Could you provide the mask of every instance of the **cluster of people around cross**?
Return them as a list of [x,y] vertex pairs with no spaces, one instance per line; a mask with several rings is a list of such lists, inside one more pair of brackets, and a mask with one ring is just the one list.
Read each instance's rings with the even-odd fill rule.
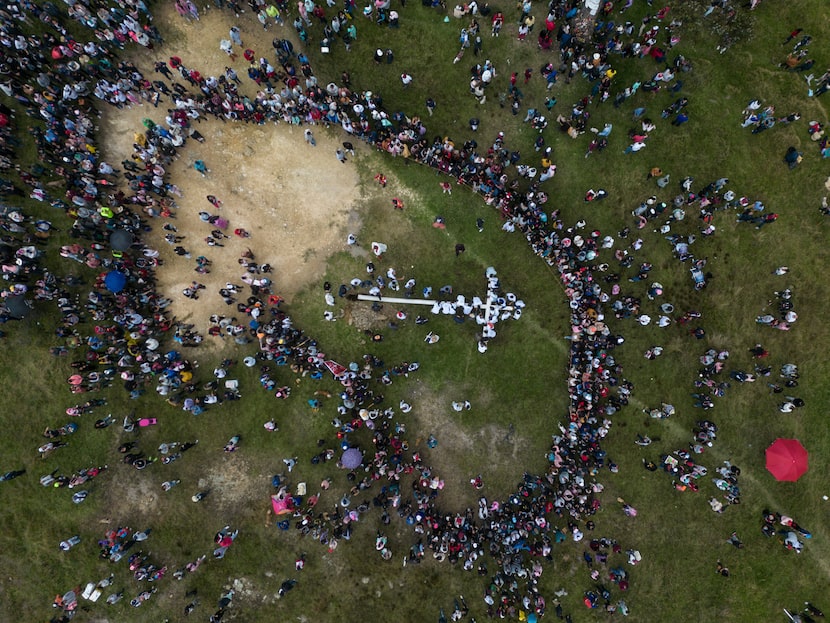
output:
[[[279,69],[249,48],[243,53],[259,92],[252,99],[240,94],[241,80],[230,66],[220,77],[204,76],[177,57],[156,63],[155,71],[172,83],[151,79],[115,54],[130,40],[151,50],[162,40],[143,1],[119,0],[108,7],[76,2],[68,15],[94,34],[86,44],[72,39],[55,7],[9,4],[13,17],[2,24],[4,92],[47,125],[32,129],[40,164],[19,173],[23,188],[3,179],[3,196],[26,196],[60,210],[73,222],[61,256],[100,272],[90,285],[72,274],[58,276],[43,267],[41,249],[56,226],[18,210],[3,210],[3,226],[15,236],[3,249],[3,276],[14,285],[4,295],[3,321],[26,315],[10,307],[14,296],[55,302],[61,317],[52,354],[61,357],[83,350],[67,383],[74,394],[93,392],[121,380],[131,398],[138,399],[150,384],[172,404],[196,415],[216,402],[219,377],[200,387],[192,363],[177,349],[162,353],[162,340],[178,335],[181,346],[197,344],[198,332],[175,321],[168,300],[155,289],[159,253],[142,241],[150,220],[174,217],[179,189],[167,179],[169,164],[191,140],[205,141],[192,122],[206,116],[246,122],[337,125],[381,150],[413,159],[467,184],[504,218],[506,232],[520,230],[538,256],[556,271],[571,310],[568,417],[553,437],[545,475],[525,474],[514,493],[503,502],[480,500],[478,512],[443,513],[435,501],[444,483],[419,450],[408,447],[405,425],[390,408],[382,411],[382,387],[417,370],[409,361],[390,367],[372,355],[334,375],[343,387],[333,428],[341,448],[363,428],[372,439],[374,455],[365,459],[365,472],[346,470],[351,488],[332,512],[314,508],[330,482],[322,481],[319,493],[295,496],[295,527],[333,551],[364,513],[378,507],[385,526],[397,512],[417,537],[405,560],[417,564],[429,549],[436,560],[450,560],[490,578],[483,597],[488,613],[501,617],[546,613],[547,602],[538,589],[542,558],[551,559],[558,542],[589,540],[585,558],[594,587],[584,593],[586,606],[627,614],[628,573],[613,558],[637,565],[642,556],[607,536],[595,536],[592,517],[600,507],[600,472],[619,470],[600,445],[611,427],[611,417],[628,404],[633,387],[624,377],[613,350],[625,340],[610,331],[603,314],[621,300],[625,309],[639,311],[639,302],[621,292],[613,273],[606,275],[610,295],[596,279],[605,269],[594,261],[605,246],[599,232],[582,235],[585,222],[567,228],[558,212],[546,213],[547,196],[540,187],[556,170],[546,149],[545,180],[533,181],[525,191],[508,172],[522,160],[501,134],[483,150],[473,138],[459,147],[448,137],[429,138],[420,117],[386,112],[377,93],[352,91],[349,77],[321,88],[306,57],[286,39],[275,37],[273,47]],[[266,390],[273,366],[289,366],[293,373],[318,379],[332,370],[316,341],[296,328],[280,306],[266,268],[247,252],[243,280],[252,293],[236,310],[248,323],[216,315],[214,336],[232,335],[239,345],[258,344],[256,358]],[[657,25],[633,35],[633,25],[598,29],[595,50],[571,37],[569,21],[575,16],[565,2],[553,1],[538,45],[546,49],[556,37],[569,80],[580,73],[596,84],[600,101],[610,98],[613,54],[666,59]],[[117,168],[101,158],[95,136],[96,112],[90,98],[119,107],[147,102],[157,106],[165,96],[172,107],[163,125],[145,121],[145,130],[134,135],[134,154]],[[721,192],[718,181],[693,194],[685,182],[664,228],[678,223],[686,207],[699,202],[705,230],[714,231],[711,220],[719,205],[762,211]],[[308,13],[325,23],[328,44],[339,36],[347,47],[357,34],[345,25],[355,6],[349,1],[331,24],[316,4],[294,23],[303,42],[312,25]],[[11,167],[16,154],[14,111],[0,108],[1,168]],[[122,529],[108,532],[100,547],[112,561],[149,535]],[[52,473],[40,479],[44,486],[75,488],[106,470],[105,466],[81,469],[70,477]],[[168,567],[150,563],[139,551],[128,561],[139,583],[160,580]],[[662,462],[680,486],[692,488],[697,467],[685,451],[675,453],[687,464]],[[565,132],[578,136],[586,123],[587,97],[558,122]],[[658,90],[676,78],[671,67],[646,84],[629,87],[617,106],[639,90]],[[661,216],[669,205],[649,201],[636,217],[638,228]],[[709,446],[717,427],[703,420],[694,431],[693,448]],[[728,464],[718,470],[727,495],[737,496],[737,468]],[[221,558],[238,534],[227,527],[217,534],[214,558]],[[680,261],[688,261],[692,234],[670,238]],[[807,534],[791,520],[784,540],[794,549]],[[484,73],[496,71],[486,63],[471,72],[483,99]],[[136,462],[153,462],[132,441],[124,452]],[[24,33],[22,24],[34,17],[46,26],[40,35]],[[66,594],[55,603],[68,613],[77,607],[77,596]],[[685,122],[685,103],[668,110],[675,126]],[[137,608],[156,591],[144,585],[132,602]],[[673,24],[664,29],[665,46],[673,47],[678,41]],[[225,382],[224,400],[238,400],[237,386]],[[197,19],[194,4],[182,1],[176,9]],[[311,460],[331,461],[337,452],[327,447]],[[220,295],[234,303],[242,288],[234,286]],[[627,251],[619,258],[621,270],[633,264],[633,253]],[[510,98],[517,107],[523,94],[511,83]],[[507,313],[494,283],[495,311]],[[117,231],[129,241],[117,248],[110,242]],[[209,270],[210,260],[200,254],[195,269]],[[57,440],[44,445],[44,455],[66,443]],[[283,5],[275,13],[257,7],[278,24]],[[206,559],[201,557],[183,567],[191,573]],[[457,300],[453,315],[475,304]],[[544,129],[543,115],[534,113],[529,121]],[[549,84],[555,83],[557,71],[542,71]],[[209,236],[220,247],[223,226]],[[193,167],[206,176],[208,165],[198,160]],[[634,134],[632,145],[644,145],[645,134]],[[496,567],[488,570],[483,551],[487,550]],[[172,245],[184,242],[171,225]],[[295,585],[288,579],[280,588],[282,596]],[[174,70],[195,91],[175,82]],[[529,10],[520,19],[527,35]],[[684,72],[690,67],[681,60],[673,68]],[[322,400],[312,398],[308,405],[318,410]],[[377,23],[395,22],[400,17],[389,15]],[[187,257],[191,253],[180,245],[175,253]],[[291,389],[280,388],[276,396],[286,398]],[[482,330],[478,348],[491,337]],[[765,527],[778,519],[765,513]],[[231,45],[243,44],[230,30]],[[76,288],[90,286],[82,299]],[[502,28],[493,18],[493,36]],[[5,481],[23,474],[9,471]],[[212,227],[218,216],[206,213]],[[114,604],[123,592],[106,598]]]

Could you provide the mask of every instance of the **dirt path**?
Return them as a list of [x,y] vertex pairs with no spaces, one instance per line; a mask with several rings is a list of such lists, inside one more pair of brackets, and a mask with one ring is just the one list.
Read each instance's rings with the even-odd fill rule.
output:
[[[180,244],[190,251],[191,259],[178,256],[164,239],[163,220],[152,221],[153,231],[146,236],[147,245],[159,249],[165,266],[158,273],[160,292],[174,300],[173,312],[179,319],[194,323],[203,331],[210,313],[232,313],[217,293],[228,282],[241,284],[238,260],[247,247],[253,249],[258,262],[272,264],[274,291],[290,301],[293,295],[322,276],[328,255],[345,247],[346,234],[359,230],[359,177],[351,159],[345,166],[336,159],[335,151],[343,139],[339,132],[327,132],[321,127],[315,128],[316,148],[305,143],[302,128],[272,124],[255,126],[209,119],[197,125],[199,132],[207,138],[202,144],[190,140],[176,161],[168,167],[169,179],[182,191],[173,223],[184,238]],[[148,75],[152,75],[152,61],[176,55],[205,74],[221,72],[230,59],[218,49],[219,38],[227,37],[228,15],[210,12],[198,22],[186,23],[170,9],[164,9],[159,24],[173,19],[164,47],[153,51],[141,50],[134,62]],[[131,153],[134,133],[143,131],[142,120],[146,117],[163,124],[169,102],[165,97],[157,109],[148,104],[122,110],[108,109],[101,123],[105,158],[117,164]],[[214,227],[198,219],[200,210],[219,215],[230,221],[223,247],[210,247],[204,240]],[[247,32],[242,23],[245,45],[269,47],[273,33]],[[205,285],[198,301],[184,298],[181,291],[195,280]],[[210,274],[195,273],[195,258],[201,254],[213,262]],[[211,169],[204,178],[191,166],[199,158]],[[224,203],[218,211],[205,199],[211,193]],[[247,230],[252,236],[243,240],[232,233],[237,227]],[[244,79],[243,94],[256,85]],[[234,63],[239,74],[244,74],[243,60]]]

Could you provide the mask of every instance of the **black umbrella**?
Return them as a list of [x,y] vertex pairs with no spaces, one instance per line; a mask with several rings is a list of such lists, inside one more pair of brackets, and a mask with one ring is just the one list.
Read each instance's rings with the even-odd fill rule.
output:
[[131,246],[133,242],[133,237],[131,233],[123,229],[116,229],[111,233],[109,241],[113,250],[121,252],[128,250]]
[[30,307],[23,295],[19,295],[15,296],[6,297],[5,303],[10,315],[16,319],[22,319],[31,311]]

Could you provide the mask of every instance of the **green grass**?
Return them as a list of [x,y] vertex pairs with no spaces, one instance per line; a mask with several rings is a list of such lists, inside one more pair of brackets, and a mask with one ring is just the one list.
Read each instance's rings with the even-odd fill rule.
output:
[[[822,413],[830,403],[823,308],[829,295],[824,277],[824,217],[817,212],[826,170],[806,134],[806,120],[827,121],[826,100],[807,99],[803,78],[776,69],[788,49],[779,44],[795,25],[812,34],[816,68],[826,67],[828,27],[822,3],[812,0],[792,5],[761,4],[752,21],[753,37],[720,55],[715,36],[699,26],[700,3],[687,1],[669,14],[685,22],[678,51],[691,60],[695,70],[682,76],[692,121],[674,129],[659,114],[677,95],[640,93],[620,106],[591,104],[591,125],[615,124],[607,151],[583,158],[589,136],[572,140],[557,132],[553,118],[586,94],[582,77],[552,90],[559,100],[544,136],[554,150],[558,173],[544,188],[568,225],[582,218],[604,234],[635,226],[629,212],[652,193],[669,202],[687,174],[700,184],[725,175],[737,193],[760,199],[782,218],[759,231],[723,211],[716,215],[717,236],[694,243],[695,256],[708,258],[714,278],[705,292],[693,292],[687,267],[672,259],[670,246],[651,226],[631,233],[646,242],[637,260],[648,260],[677,310],[700,309],[708,339],[697,341],[681,326],[641,328],[630,321],[611,324],[627,341],[614,353],[636,388],[632,405],[616,416],[605,446],[621,473],[605,472],[596,533],[640,549],[645,560],[629,570],[632,621],[767,621],[809,598],[820,606],[829,573],[824,476],[830,443]],[[276,617],[348,622],[380,613],[395,621],[427,621],[451,610],[453,595],[464,594],[478,620],[484,620],[481,577],[431,561],[402,569],[400,562],[414,538],[398,518],[385,529],[396,557],[384,564],[373,548],[379,514],[367,513],[335,552],[276,528],[266,516],[271,474],[283,472],[282,457],[298,456],[301,461],[291,484],[304,480],[312,491],[326,475],[336,479],[318,508],[331,509],[349,485],[331,464],[311,465],[318,438],[334,447],[334,397],[315,414],[305,404],[317,389],[337,393],[334,381],[296,380],[285,367],[273,372],[277,382],[295,385],[289,401],[277,401],[258,387],[258,369],[235,368],[245,399],[193,417],[151,395],[131,403],[119,387],[102,392],[110,403],[79,419],[81,429],[47,460],[36,459],[42,429],[69,421],[63,409],[90,396],[71,396],[64,381],[83,348],[57,360],[45,350],[56,343],[54,306],[40,305],[31,320],[9,326],[0,354],[0,382],[4,388],[3,466],[27,468],[26,476],[1,485],[0,619],[47,620],[53,595],[113,573],[128,599],[140,590],[125,568],[98,560],[96,542],[110,526],[154,529],[146,550],[173,569],[212,550],[212,534],[227,523],[241,527],[240,538],[222,562],[211,562],[180,583],[167,576],[150,603],[135,611],[127,605],[90,605],[87,616],[123,621],[178,619],[188,590],[197,589],[202,619],[232,580],[243,581],[230,614],[240,621],[269,621]],[[502,233],[497,214],[466,189],[455,186],[451,200],[437,187],[441,177],[420,165],[372,154],[356,159],[363,178],[362,241],[383,240],[390,248],[381,264],[436,288],[447,283],[468,296],[482,291],[484,268],[495,265],[505,286],[528,303],[521,321],[504,323],[485,357],[475,352],[475,325],[436,316],[425,326],[376,324],[385,341],[376,344],[348,322],[323,323],[320,284],[311,286],[287,310],[328,355],[344,364],[370,351],[390,365],[417,359],[421,370],[382,388],[388,405],[405,398],[416,406],[406,421],[408,441],[446,481],[440,507],[454,513],[477,501],[468,479],[481,472],[488,498],[505,498],[525,472],[542,472],[551,432],[566,413],[567,303],[555,274],[528,249],[520,234]],[[453,66],[461,22],[415,3],[403,8],[400,30],[382,30],[357,16],[358,40],[351,51],[320,55],[313,41],[308,50],[323,84],[349,69],[355,88],[380,92],[387,110],[425,117],[430,135],[450,136],[459,144],[471,136],[467,123],[474,115],[483,120],[476,139],[483,147],[501,130],[527,163],[535,164],[534,132],[520,121],[527,106],[540,107],[546,94],[537,70],[546,59],[532,41],[516,45],[509,23],[500,39],[492,39],[483,19],[484,56],[495,61],[499,76],[482,107],[467,92],[472,53]],[[799,364],[805,410],[781,415],[764,382],[732,386],[711,413],[694,409],[690,395],[702,353],[709,347],[732,351],[726,369],[752,369],[748,348],[762,341],[775,371],[785,361]],[[711,471],[727,458],[741,467],[742,504],[717,517],[705,502],[717,492],[708,477],[697,494],[675,492],[667,475],[643,471],[640,461],[688,444],[695,421],[707,416],[720,426],[716,444],[700,458]],[[118,418],[131,411],[160,418],[160,426],[140,431],[140,445],[150,453],[161,441],[199,439],[199,445],[172,465],[153,464],[142,474],[118,462],[116,447],[126,439],[119,426],[94,431],[93,421],[111,411]],[[582,561],[583,543],[558,546],[539,583],[550,607],[555,589],[568,588],[563,604],[579,621],[603,618],[581,606],[582,592],[593,587]],[[811,470],[797,483],[776,483],[764,468],[763,449],[778,436],[799,437],[811,452]],[[815,535],[799,557],[760,534],[760,513],[765,507],[792,515]],[[74,506],[69,490],[38,487],[37,477],[57,467],[63,473],[102,463],[111,468],[89,484],[89,501]],[[777,114],[800,111],[802,121],[755,136],[739,127],[741,109],[755,96],[775,105]],[[774,332],[753,322],[781,287],[792,286],[800,319],[791,332]],[[512,71],[535,68],[518,118],[499,108],[497,95]],[[659,127],[640,154],[623,155],[634,106],[645,106]],[[326,279],[336,286],[365,273],[365,258],[342,253],[330,258]],[[618,60],[615,90],[662,69],[649,60]],[[677,405],[677,415],[668,421],[653,421],[640,410],[663,401]],[[789,172],[780,160],[790,143],[806,151],[804,165]],[[622,291],[645,300],[646,283],[630,283],[607,252],[601,258],[622,274]],[[35,161],[21,109],[17,119],[23,165]],[[656,165],[672,175],[672,184],[662,192],[645,176]],[[375,47],[394,48],[396,62],[374,67],[369,59]],[[50,254],[45,261],[50,270],[95,276]],[[283,602],[273,598],[282,580],[296,575],[302,582]],[[215,361],[194,350],[200,383],[208,380]],[[602,186],[610,195],[603,203],[585,204],[584,191]],[[59,552],[58,541],[77,533],[84,542],[68,553]],[[637,518],[625,518],[615,500],[620,495],[639,509]],[[235,433],[243,439],[240,452],[226,456],[221,447]],[[381,193],[371,181],[378,169],[390,174],[390,187]],[[474,405],[470,412],[453,413],[449,402],[467,397]],[[666,347],[663,357],[649,362],[641,354],[656,343]],[[691,209],[677,231],[694,232],[700,225]],[[661,439],[647,449],[633,445],[637,432]],[[299,552],[308,553],[308,566],[298,575],[292,563]],[[35,214],[55,219],[52,208],[23,202]],[[739,551],[725,543],[735,529],[747,546]],[[719,557],[733,572],[728,580],[713,573]],[[188,499],[199,489],[215,489],[199,506]],[[648,7],[637,5],[625,16],[637,24]],[[403,214],[390,209],[394,193],[406,199]],[[261,424],[273,416],[280,432],[265,435]],[[437,346],[422,343],[427,329],[442,335]],[[162,494],[161,481],[180,477],[180,486]],[[416,77],[407,91],[399,83],[402,70]],[[428,119],[424,102],[431,95],[439,105]],[[786,278],[770,274],[782,263],[792,267]],[[445,231],[429,226],[437,214],[446,218]],[[431,451],[424,442],[431,433],[440,443]],[[468,250],[456,259],[453,250],[458,241]],[[370,447],[364,430],[351,438]],[[517,17],[514,8],[505,4],[508,22]],[[487,222],[483,234],[474,225],[480,216]]]

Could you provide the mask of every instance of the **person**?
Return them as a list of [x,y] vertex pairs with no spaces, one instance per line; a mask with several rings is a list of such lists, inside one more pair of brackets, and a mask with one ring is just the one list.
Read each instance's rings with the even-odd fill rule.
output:
[[736,532],[733,531],[730,537],[726,542],[730,544],[739,549],[742,549],[744,546],[743,542],[741,541]]
[[304,131],[304,136],[305,140],[308,144],[312,146],[316,146],[316,141],[311,130],[307,128]]
[[636,141],[629,145],[623,152],[627,154],[640,151],[641,149],[645,148],[646,144],[644,141]]
[[226,53],[231,60],[231,61],[235,61],[237,57],[233,50],[233,44],[231,40],[225,39],[220,39],[220,49]]
[[371,245],[372,252],[380,259],[382,259],[382,255],[387,251],[387,245],[383,243],[377,242],[372,242]]
[[151,531],[150,529],[146,529],[135,533],[132,538],[134,542],[142,542],[147,540]]
[[675,119],[670,124],[674,126],[679,126],[688,121],[689,119],[688,115],[682,111],[677,114]]
[[206,177],[206,174],[211,171],[206,167],[206,165],[203,160],[199,159],[194,162],[193,166],[196,171],[200,173],[204,177]]
[[4,482],[18,477],[26,473],[26,469],[18,470],[9,471],[2,475],[0,475],[0,482]]
[[803,154],[797,150],[795,146],[790,146],[787,150],[784,157],[784,161],[788,166],[790,170],[794,169],[801,162]]
[[62,551],[67,551],[73,547],[81,542],[81,538],[77,535],[69,538],[65,540],[60,542],[59,546]]
[[347,160],[346,155],[344,151],[338,148],[336,151],[336,156],[338,160],[339,161],[344,164],[348,161]]
[[637,516],[637,510],[629,504],[625,503],[624,505],[623,503],[623,511],[626,516],[633,517]]
[[278,598],[281,598],[297,584],[297,581],[293,579],[283,581],[278,592]]
[[242,47],[244,43],[242,42],[240,30],[238,26],[232,26],[229,31],[229,36],[235,45]]

